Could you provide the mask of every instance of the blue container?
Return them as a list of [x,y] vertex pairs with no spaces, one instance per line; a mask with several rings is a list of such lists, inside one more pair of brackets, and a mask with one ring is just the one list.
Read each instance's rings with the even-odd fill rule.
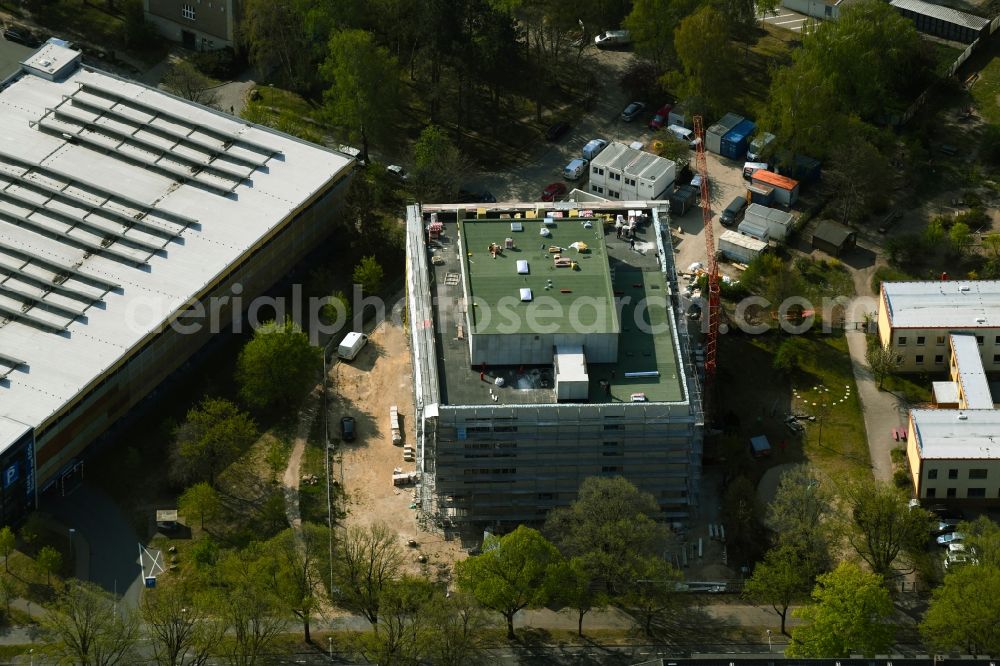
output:
[[746,153],[752,135],[756,128],[755,124],[751,120],[744,119],[725,135],[722,138],[720,149],[720,154],[725,157],[735,160],[741,160]]

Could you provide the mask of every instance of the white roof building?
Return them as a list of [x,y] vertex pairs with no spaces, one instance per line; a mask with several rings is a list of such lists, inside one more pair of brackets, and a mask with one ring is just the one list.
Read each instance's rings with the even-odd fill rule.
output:
[[667,194],[675,179],[676,165],[673,161],[629,146],[618,142],[612,142],[594,158],[590,166],[590,193],[606,197],[610,200],[648,200],[661,198]]
[[[130,81],[79,66],[79,53],[51,41],[23,64],[23,72],[0,90],[0,454],[17,439],[21,428],[47,430],[148,345],[192,302],[207,297],[236,271],[248,279],[255,260],[311,206],[348,179],[353,159]],[[39,458],[40,477],[53,472]]]
[[968,334],[952,334],[950,338],[952,353],[952,377],[958,388],[959,405],[964,409],[993,409],[993,400],[980,354],[979,346],[975,336]]
[[943,280],[939,281],[904,282],[883,282],[883,300],[886,305],[889,321],[893,328],[985,328],[1000,327],[1000,280]]

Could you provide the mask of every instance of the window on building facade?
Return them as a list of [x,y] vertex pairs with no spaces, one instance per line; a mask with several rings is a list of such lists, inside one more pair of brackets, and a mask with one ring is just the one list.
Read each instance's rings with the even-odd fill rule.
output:
[[929,498],[935,498],[936,496],[936,488],[930,487],[926,489],[926,497]]
[[949,469],[948,472],[948,478],[951,479],[957,479],[958,477],[958,470],[956,469]]
[[935,364],[939,365],[943,364],[943,355],[936,355],[935,358]]
[[183,18],[194,21],[196,19],[194,6],[189,4],[183,5],[181,10]]
[[993,363],[1000,363],[1000,354],[994,354],[993,357]]
[[984,343],[984,336],[983,336],[979,335],[981,336],[976,336],[977,343],[980,345],[983,345]]
[[937,479],[938,475],[938,470],[935,468],[930,468],[932,469],[928,469],[928,471],[927,478],[931,480]]
[[949,498],[954,498],[958,495],[956,493],[956,488],[948,488],[946,494],[948,499]]
[[984,468],[979,468],[975,469],[969,469],[968,479],[987,479],[987,475],[988,471]]
[[917,336],[916,341],[917,346],[921,346],[925,344],[925,337],[923,336]]
[[986,494],[985,488],[969,488],[967,492],[967,498],[985,498]]
[[916,355],[915,360],[916,364],[923,364],[924,362],[924,356],[922,355]]
[[907,343],[907,337],[905,336],[899,336],[897,340],[897,345],[900,346],[905,346]]
[[936,344],[939,345],[944,345],[945,343],[945,336],[937,336],[936,339]]

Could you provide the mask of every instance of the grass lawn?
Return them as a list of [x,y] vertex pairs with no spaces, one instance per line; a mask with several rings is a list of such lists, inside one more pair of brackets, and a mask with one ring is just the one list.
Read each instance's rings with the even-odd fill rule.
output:
[[[869,455],[863,420],[850,363],[846,339],[842,336],[817,334],[799,336],[807,347],[802,366],[788,376],[772,367],[774,352],[788,336],[766,335],[754,337],[735,335],[721,337],[719,348],[718,398],[721,412],[733,414],[738,418],[741,440],[760,434],[767,435],[772,445],[772,455],[767,459],[753,460],[746,454],[743,472],[755,480],[770,466],[789,463],[807,462],[827,477],[838,480],[869,474]],[[829,408],[824,418],[806,423],[804,434],[795,434],[785,426],[784,419],[788,412],[821,416],[821,410],[805,404],[807,396],[816,395],[815,386],[828,387],[830,399],[839,403]]]
[[997,102],[1000,95],[1000,58],[994,53],[992,58],[979,72],[979,77],[970,89],[971,94],[975,102],[976,111],[988,122],[996,124],[1000,122],[1000,103]]
[[816,260],[806,257],[801,257],[794,262],[794,268],[803,281],[805,288],[805,296],[818,304],[825,298],[834,298],[840,296],[849,298],[855,296],[855,289],[853,280],[847,268],[837,259],[821,260]]
[[[932,383],[936,379],[927,373],[906,375],[891,375],[886,377],[883,384],[883,389],[901,396],[908,402],[912,404],[928,403],[932,402]],[[943,375],[936,378],[938,380],[945,380]]]

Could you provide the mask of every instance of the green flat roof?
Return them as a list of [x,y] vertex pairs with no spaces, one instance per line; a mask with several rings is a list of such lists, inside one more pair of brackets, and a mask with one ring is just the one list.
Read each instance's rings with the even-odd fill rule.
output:
[[[590,401],[607,400],[598,381],[604,379],[610,382],[612,400],[628,402],[632,393],[644,393],[649,401],[677,402],[683,399],[684,395],[680,377],[673,330],[670,326],[670,306],[665,276],[659,271],[645,271],[618,266],[615,274],[614,289],[622,297],[618,360],[616,364],[598,364],[591,367]],[[649,371],[659,371],[659,377],[627,378],[625,373]]]
[[[584,221],[578,218],[558,218],[548,228],[552,236],[545,237],[539,232],[545,225],[542,219],[515,220],[469,219],[459,223],[466,253],[463,258],[465,278],[468,282],[474,333],[505,334],[541,332],[552,333],[613,333],[619,330],[602,223],[593,219],[591,228],[584,228]],[[576,262],[577,268],[556,268],[550,246],[563,247],[562,255]],[[502,248],[507,237],[514,239],[516,250],[506,250],[494,259],[489,252],[490,243],[498,243]],[[526,275],[517,274],[517,260],[527,260],[530,272]],[[533,301],[522,302],[519,296],[521,288],[531,288]],[[581,253],[570,247],[575,242],[584,242],[589,250]],[[511,231],[511,222],[521,222],[523,231]]]

